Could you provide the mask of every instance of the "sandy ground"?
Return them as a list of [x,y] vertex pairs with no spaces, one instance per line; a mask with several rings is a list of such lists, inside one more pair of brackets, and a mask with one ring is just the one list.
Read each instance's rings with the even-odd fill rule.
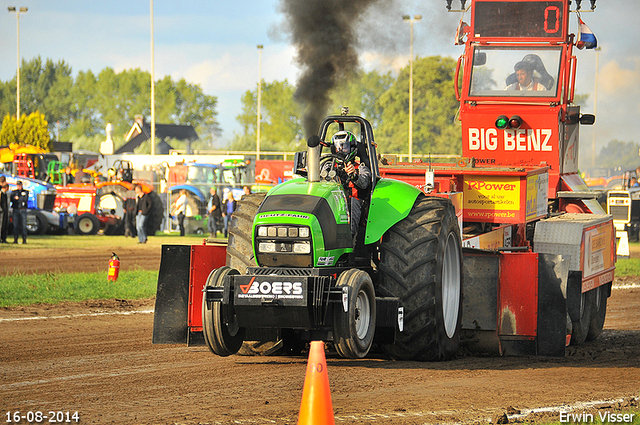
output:
[[[203,346],[151,345],[153,301],[106,300],[50,306],[38,306],[0,310],[0,420],[6,422],[8,412],[72,412],[78,412],[80,423],[148,424],[296,424],[305,376],[306,357],[216,357]],[[577,412],[596,411],[587,402],[605,401],[595,407],[601,412],[618,411],[622,406],[636,404],[640,389],[640,288],[615,289],[609,301],[605,330],[599,339],[576,348],[569,346],[566,358],[510,357],[472,357],[462,353],[454,360],[442,363],[397,362],[374,358],[358,361],[341,359],[328,352],[327,364],[336,423],[355,424],[394,424],[485,423],[507,413],[511,422],[535,409],[553,406],[573,406]],[[135,250],[129,258],[139,257],[143,267],[158,267],[160,250],[150,246]],[[559,419],[559,412],[530,414],[529,419]],[[630,278],[615,283],[635,284],[638,279]]]

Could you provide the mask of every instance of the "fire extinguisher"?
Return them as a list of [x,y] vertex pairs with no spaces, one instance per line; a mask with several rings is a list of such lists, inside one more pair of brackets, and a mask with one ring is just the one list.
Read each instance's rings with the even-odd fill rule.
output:
[[112,256],[109,262],[108,275],[108,281],[114,281],[114,282],[118,279],[120,264],[119,257],[114,253],[112,253]]

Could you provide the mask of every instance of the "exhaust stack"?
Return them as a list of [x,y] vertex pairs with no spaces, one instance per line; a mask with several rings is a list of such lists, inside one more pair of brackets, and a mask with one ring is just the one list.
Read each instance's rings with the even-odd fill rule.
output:
[[316,182],[320,181],[320,176],[319,163],[321,147],[320,144],[320,138],[316,135],[312,135],[307,142],[308,149],[307,150],[307,176],[309,182]]

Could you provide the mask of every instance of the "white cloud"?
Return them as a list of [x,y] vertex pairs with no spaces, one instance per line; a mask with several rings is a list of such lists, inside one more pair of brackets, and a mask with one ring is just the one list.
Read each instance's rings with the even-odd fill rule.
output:
[[602,89],[602,95],[607,97],[614,96],[628,99],[634,103],[637,109],[640,105],[639,99],[640,97],[640,87],[637,83],[640,79],[640,58],[634,58],[627,62],[628,67],[623,66],[616,60],[611,61],[602,66],[598,80],[599,87]]

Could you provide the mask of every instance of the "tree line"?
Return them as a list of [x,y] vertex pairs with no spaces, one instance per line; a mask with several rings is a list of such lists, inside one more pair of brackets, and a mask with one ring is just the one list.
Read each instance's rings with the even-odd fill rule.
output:
[[[28,61],[23,59],[20,72],[20,110],[23,117],[42,115],[51,138],[74,142],[74,149],[89,149],[98,152],[100,142],[104,140],[104,130],[107,123],[113,123],[116,145],[124,144],[124,136],[133,124],[135,115],[141,114],[150,120],[150,74],[137,68],[118,72],[107,66],[97,75],[90,71],[80,71],[74,78],[71,66],[64,61],[43,60],[38,57]],[[156,122],[166,124],[192,124],[201,138],[201,143],[208,143],[222,132],[217,117],[217,98],[203,93],[202,88],[183,79],[176,81],[167,76],[155,82]],[[0,131],[0,145],[7,145],[18,132],[18,128],[26,126],[15,119],[16,107],[16,77],[9,81],[0,82],[0,114],[7,123],[16,129]]]
[[[336,88],[331,95],[332,103],[327,114],[339,114],[342,106],[349,106],[351,114],[361,115],[372,123],[380,153],[408,153],[409,111],[409,66],[405,66],[397,76],[387,73],[357,71],[355,77]],[[461,134],[456,115],[459,104],[455,97],[453,84],[456,64],[453,59],[439,56],[419,58],[414,62],[413,89],[413,150],[415,154],[461,153]],[[262,83],[261,132],[261,150],[272,150],[289,151],[302,149],[306,143],[301,124],[302,109],[294,100],[295,87],[286,80]],[[243,109],[237,119],[243,129],[231,141],[231,148],[241,150],[254,150],[256,145],[257,119],[257,88],[244,93],[242,100]]]

